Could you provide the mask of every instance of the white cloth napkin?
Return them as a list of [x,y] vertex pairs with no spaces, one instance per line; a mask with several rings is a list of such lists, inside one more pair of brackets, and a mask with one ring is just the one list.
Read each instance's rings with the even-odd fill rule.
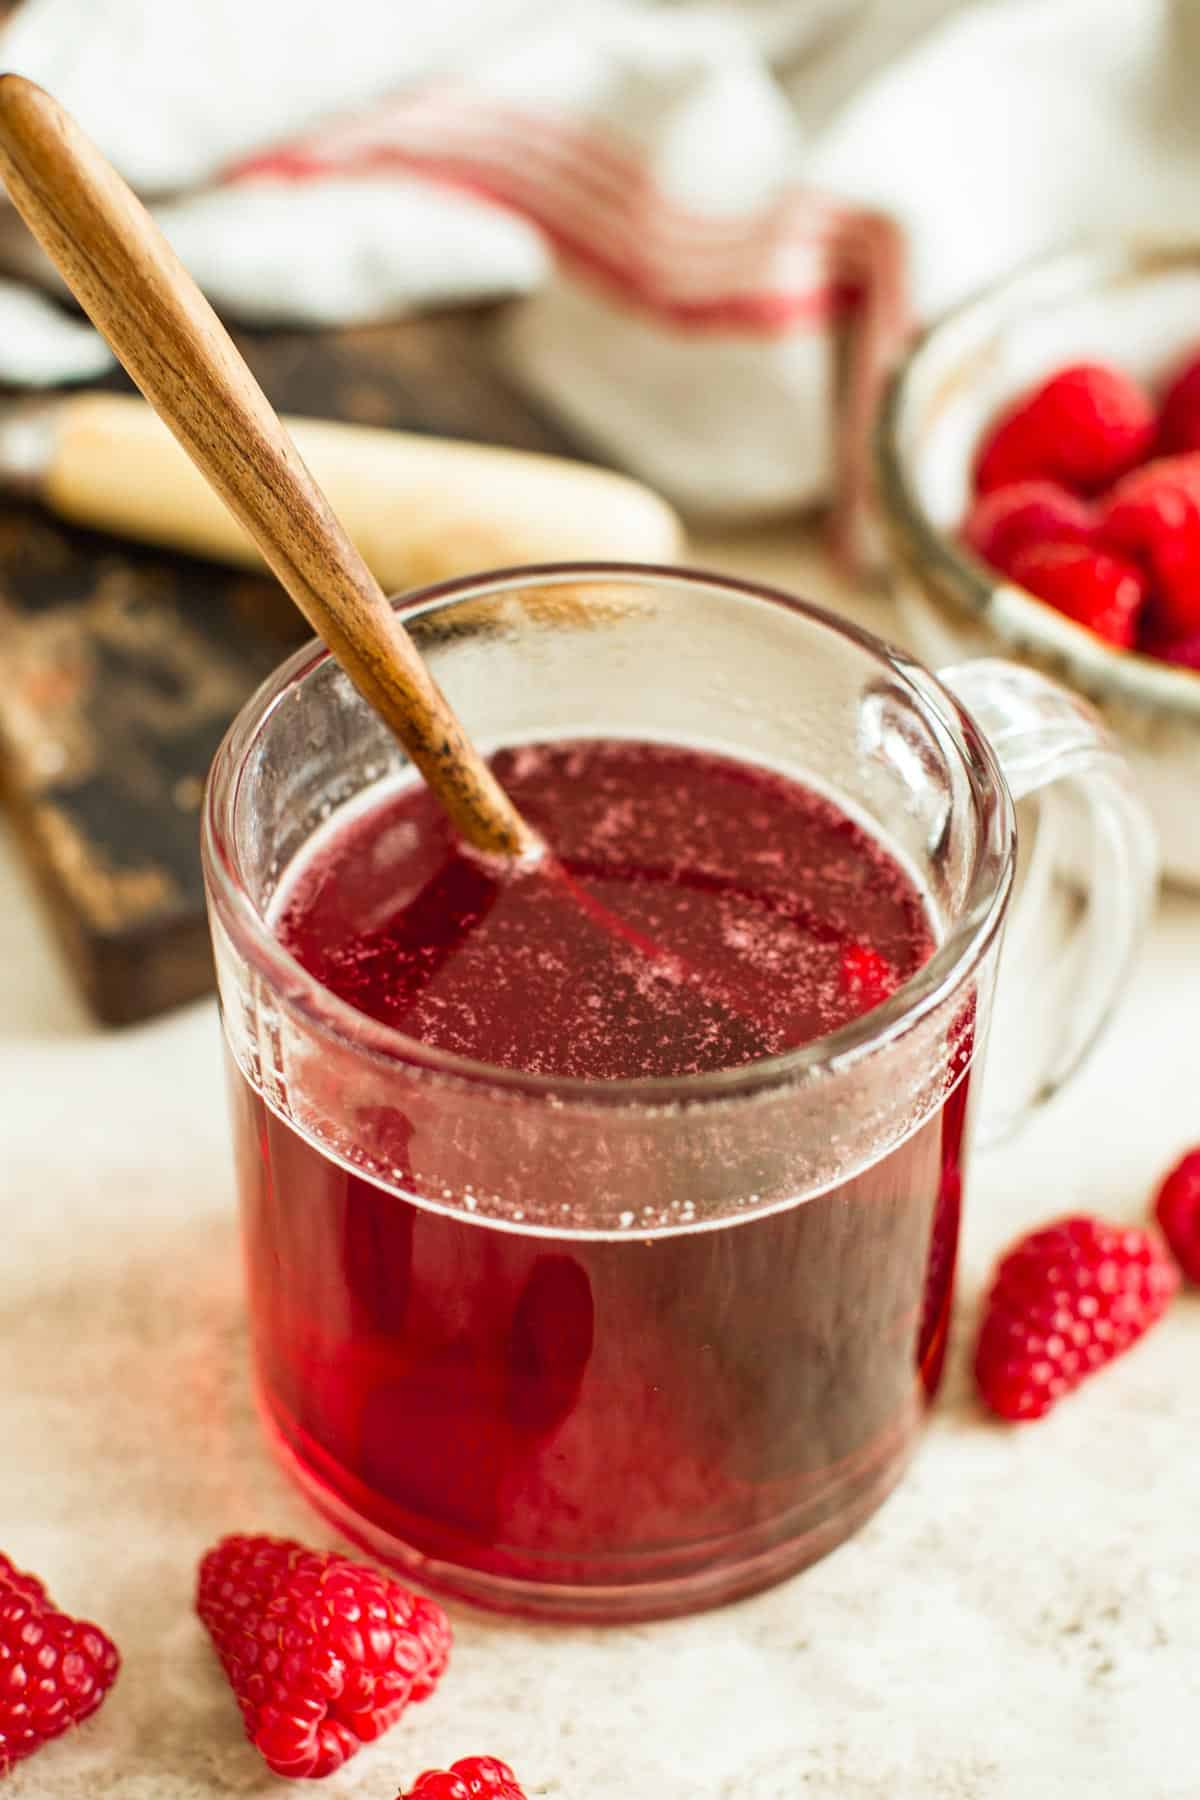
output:
[[[1190,100],[1200,65],[1200,7],[1192,0],[711,0],[441,0],[427,8],[364,0],[207,0],[203,7],[162,6],[154,0],[25,0],[0,39],[0,60],[50,87],[138,187],[213,300],[230,319],[327,325],[490,296],[522,296],[508,315],[501,346],[514,375],[604,455],[650,481],[689,511],[742,517],[786,510],[832,492],[851,505],[861,488],[863,442],[880,375],[907,326],[901,232],[907,237],[917,311],[926,315],[1029,255],[1086,232],[1133,228],[1187,231],[1200,202],[1200,124]],[[53,303],[16,284],[0,284],[0,379],[33,384],[92,379],[107,359],[92,334]]]

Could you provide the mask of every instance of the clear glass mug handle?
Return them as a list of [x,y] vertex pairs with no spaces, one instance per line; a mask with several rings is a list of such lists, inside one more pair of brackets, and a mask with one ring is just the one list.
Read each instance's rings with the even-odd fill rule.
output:
[[1032,1109],[1052,1095],[1083,1061],[1111,1014],[1126,982],[1152,908],[1160,868],[1155,831],[1124,759],[1095,713],[1082,699],[1033,670],[997,659],[982,659],[939,670],[939,677],[971,713],[988,736],[1018,809],[1020,832],[1018,887],[1008,920],[993,1015],[981,1142],[995,1142],[1012,1133]]

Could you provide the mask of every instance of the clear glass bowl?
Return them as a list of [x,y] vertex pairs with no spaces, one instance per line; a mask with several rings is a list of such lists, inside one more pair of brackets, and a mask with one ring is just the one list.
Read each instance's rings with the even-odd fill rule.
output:
[[1129,756],[1155,819],[1168,876],[1192,886],[1200,886],[1200,675],[1109,646],[979,561],[957,542],[957,528],[967,506],[971,457],[978,438],[999,408],[1068,360],[1109,359],[1156,387],[1200,341],[1200,245],[1144,247],[1119,244],[1073,252],[1039,263],[988,289],[941,320],[918,341],[896,373],[877,421],[875,448],[877,497],[905,632],[920,655],[937,666],[964,656],[999,654],[1025,662],[1069,684],[1095,704]]

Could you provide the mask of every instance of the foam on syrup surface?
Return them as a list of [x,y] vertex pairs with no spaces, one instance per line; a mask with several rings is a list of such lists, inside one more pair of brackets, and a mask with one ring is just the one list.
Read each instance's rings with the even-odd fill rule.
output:
[[272,923],[282,942],[319,981],[363,1012],[413,1037],[465,1057],[529,1072],[597,1080],[698,1074],[733,1067],[813,1041],[862,1012],[878,998],[846,979],[843,957],[856,944],[877,950],[899,983],[926,961],[935,944],[928,916],[913,881],[876,839],[823,796],[782,775],[707,752],[656,743],[585,739],[503,749],[490,760],[498,778],[555,853],[552,864],[500,875],[459,850],[438,805],[421,784],[392,790],[333,825],[290,872]]

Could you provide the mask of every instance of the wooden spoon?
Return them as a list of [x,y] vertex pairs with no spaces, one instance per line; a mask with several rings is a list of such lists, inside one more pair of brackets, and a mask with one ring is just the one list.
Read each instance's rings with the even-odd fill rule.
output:
[[250,536],[282,584],[363,695],[396,734],[464,839],[476,849],[510,859],[534,857],[541,847],[468,738],[377,583],[305,466],[285,429],[199,289],[133,192],[59,104],[42,89],[19,75],[0,75],[0,169],[9,197],[134,381]]

